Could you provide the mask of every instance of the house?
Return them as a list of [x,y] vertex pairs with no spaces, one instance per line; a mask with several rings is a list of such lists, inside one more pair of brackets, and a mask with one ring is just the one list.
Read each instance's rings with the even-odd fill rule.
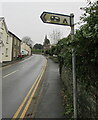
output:
[[21,40],[14,34],[8,30],[4,17],[0,17],[0,40],[2,44],[0,44],[1,48],[0,46],[0,55],[1,53],[0,60],[1,64],[2,62],[6,62],[11,61],[16,59],[18,54],[19,54],[21,47]]
[[8,31],[9,37],[10,35],[10,39],[12,42],[12,51],[11,56],[12,60],[18,59],[17,58],[18,56],[21,52],[21,41],[19,37],[18,37],[10,31]]
[[24,42],[22,42],[21,45],[21,50],[22,54],[27,55],[31,55],[32,54],[32,50],[30,46]]
[[0,38],[2,43],[1,48],[1,55],[0,59],[1,63],[4,61],[11,61],[11,53],[10,55],[11,51],[11,45],[12,41],[10,39],[9,41],[9,36],[7,26],[5,22],[5,21],[4,17],[1,17],[0,20],[0,35],[1,37]]
[[2,22],[3,24],[2,19],[0,19],[0,63],[2,63],[2,48],[4,44],[2,40]]

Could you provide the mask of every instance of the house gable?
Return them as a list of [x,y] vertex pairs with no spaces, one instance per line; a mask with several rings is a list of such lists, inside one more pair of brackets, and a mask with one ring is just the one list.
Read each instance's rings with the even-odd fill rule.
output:
[[1,24],[3,25],[1,26],[2,28],[1,27],[2,31],[4,27],[5,30],[7,34],[8,33],[7,24],[6,26],[5,18],[4,17],[0,17],[0,22],[3,22]]

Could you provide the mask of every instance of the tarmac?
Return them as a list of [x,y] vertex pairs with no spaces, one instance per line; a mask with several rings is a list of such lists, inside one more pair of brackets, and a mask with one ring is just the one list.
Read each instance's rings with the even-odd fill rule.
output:
[[[33,118],[64,118],[64,119],[66,118],[64,114],[65,109],[63,105],[63,99],[61,95],[61,91],[63,86],[62,82],[60,78],[59,70],[59,66],[58,64],[53,62],[52,60],[48,58],[47,67],[45,73],[43,77],[43,82],[41,87],[40,94],[38,100],[37,106],[35,108],[37,109],[35,109]],[[17,60],[11,62],[3,63],[2,62],[2,67],[21,61],[27,58],[27,57],[24,58],[20,60]]]
[[41,92],[38,105],[37,106],[36,112],[35,113],[35,117],[33,118],[65,118],[64,113],[63,99],[61,95],[62,85],[62,81],[60,79],[59,71],[59,67],[57,63],[55,63],[50,59],[48,59],[48,62],[46,71],[43,79],[43,83]]

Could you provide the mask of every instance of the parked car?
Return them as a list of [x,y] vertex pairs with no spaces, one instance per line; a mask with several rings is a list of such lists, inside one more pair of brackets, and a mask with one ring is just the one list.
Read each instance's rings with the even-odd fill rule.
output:
[[24,56],[20,53],[17,58],[18,58],[22,59],[23,57]]

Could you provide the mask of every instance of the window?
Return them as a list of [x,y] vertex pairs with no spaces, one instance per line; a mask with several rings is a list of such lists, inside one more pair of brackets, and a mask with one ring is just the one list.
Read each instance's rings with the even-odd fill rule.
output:
[[20,45],[20,41],[18,39],[18,47]]
[[5,56],[8,57],[8,48],[6,48]]
[[14,47],[13,56],[14,58],[16,55],[16,49]]
[[6,44],[8,44],[8,42],[9,36],[7,36]]
[[16,45],[16,39],[14,37],[14,45]]

